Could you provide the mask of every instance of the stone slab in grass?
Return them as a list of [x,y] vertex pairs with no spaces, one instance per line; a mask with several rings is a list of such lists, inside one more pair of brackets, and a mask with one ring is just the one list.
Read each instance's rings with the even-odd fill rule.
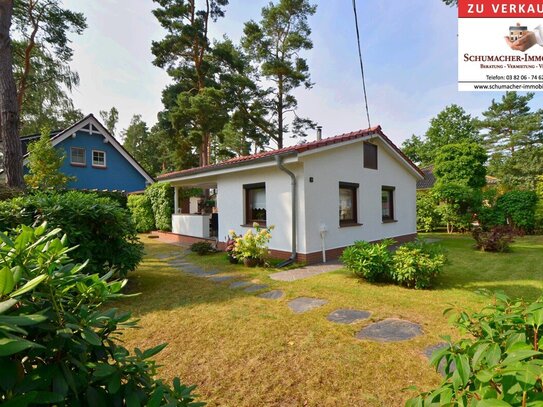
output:
[[252,284],[252,283],[244,281],[238,281],[230,284],[229,288],[232,289],[236,289],[245,287],[253,285]]
[[300,297],[290,301],[288,304],[289,307],[293,312],[298,314],[306,312],[324,305],[327,303],[327,300],[314,298],[304,297]]
[[[423,353],[428,359],[430,361],[434,352],[448,347],[448,344],[443,342],[435,345],[430,346],[424,349]],[[445,376],[445,367],[446,361],[442,360],[439,365],[438,368],[438,372],[443,376]],[[451,367],[452,370],[455,370],[455,364],[456,363],[452,362]]]
[[361,310],[345,309],[339,309],[334,311],[327,316],[327,318],[329,321],[341,324],[349,324],[363,320],[368,318],[371,314],[370,312]]
[[268,288],[268,286],[266,285],[252,285],[244,289],[244,291],[250,293],[263,290]]
[[235,278],[235,276],[211,276],[213,277],[209,277],[209,280],[216,282],[223,282],[231,280]]
[[409,321],[396,319],[387,319],[382,321],[372,324],[364,328],[356,334],[356,339],[368,340],[380,342],[397,342],[411,339],[420,335],[422,335],[422,328],[417,324]]
[[275,300],[282,298],[284,294],[283,291],[279,290],[271,290],[273,291],[266,292],[259,295],[257,296],[264,299],[268,299]]

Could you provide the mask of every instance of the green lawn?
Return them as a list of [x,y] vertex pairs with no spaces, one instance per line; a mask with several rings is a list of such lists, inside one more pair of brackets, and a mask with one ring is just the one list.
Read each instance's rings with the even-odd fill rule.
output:
[[[186,384],[198,384],[198,393],[212,406],[400,406],[412,393],[402,390],[411,385],[427,388],[439,384],[440,376],[432,370],[422,353],[423,349],[441,341],[440,336],[446,334],[458,337],[458,332],[450,326],[442,311],[451,304],[463,308],[479,309],[486,300],[475,293],[476,289],[502,290],[511,295],[532,298],[540,296],[543,274],[543,237],[524,237],[513,244],[513,253],[497,254],[476,252],[472,249],[473,241],[467,236],[428,235],[427,236],[443,238],[442,245],[448,252],[449,261],[434,290],[418,291],[387,285],[372,285],[359,280],[343,270],[289,283],[272,281],[267,275],[276,270],[252,269],[229,265],[223,253],[205,257],[189,256],[195,263],[238,275],[240,279],[268,284],[271,288],[283,290],[286,295],[279,301],[264,300],[240,290],[228,290],[229,283],[217,283],[185,274],[169,267],[153,256],[170,251],[175,247],[156,240],[143,238],[146,246],[146,258],[137,271],[130,275],[129,290],[143,295],[123,300],[118,306],[132,311],[135,317],[140,318],[141,329],[125,331],[124,338],[129,348],[146,348],[166,341],[170,344],[157,358],[162,365],[160,376],[168,380],[179,375]],[[360,341],[353,337],[356,332],[369,323],[391,317],[405,319],[422,324],[424,335],[409,341],[388,344]],[[371,319],[352,325],[339,325],[328,322],[325,317],[337,308],[351,308],[372,311]],[[318,297],[329,301],[325,306],[301,315],[292,314],[285,302],[298,296]]]

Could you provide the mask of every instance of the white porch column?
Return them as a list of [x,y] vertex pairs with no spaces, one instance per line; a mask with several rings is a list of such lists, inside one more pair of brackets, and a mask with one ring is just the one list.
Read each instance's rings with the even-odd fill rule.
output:
[[174,214],[178,214],[179,212],[179,188],[180,187],[176,186],[174,188]]

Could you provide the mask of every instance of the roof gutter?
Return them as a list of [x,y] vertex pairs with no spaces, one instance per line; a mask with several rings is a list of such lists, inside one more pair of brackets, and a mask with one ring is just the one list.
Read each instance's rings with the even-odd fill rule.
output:
[[[188,172],[180,175],[175,173],[168,175],[157,176],[158,181],[169,181],[177,179],[175,178],[180,178],[215,172],[216,171],[220,171],[226,169],[233,169],[257,164],[255,165],[261,164],[267,162],[273,162],[274,158],[278,157],[278,155],[269,155],[264,157],[250,160],[233,163],[211,165],[207,167],[197,167],[193,169],[184,170]],[[282,157],[293,156],[299,155],[295,151],[293,152],[288,152],[281,155]]]
[[291,179],[291,204],[292,208],[291,210],[292,214],[291,233],[291,257],[287,260],[278,265],[278,267],[283,267],[293,263],[296,259],[297,251],[297,183],[295,174],[291,171],[286,168],[283,163],[283,156],[277,154],[275,157],[277,168],[286,173]]

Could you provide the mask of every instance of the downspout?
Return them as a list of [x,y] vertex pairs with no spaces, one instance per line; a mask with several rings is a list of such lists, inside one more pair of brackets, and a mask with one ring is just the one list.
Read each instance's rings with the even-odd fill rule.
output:
[[292,242],[291,253],[291,257],[287,260],[278,265],[278,267],[283,267],[291,264],[296,261],[297,249],[297,196],[296,189],[297,183],[295,174],[285,167],[283,163],[283,157],[278,154],[275,158],[277,167],[282,171],[289,175],[291,179],[291,200],[292,210],[291,208],[292,215],[291,236]]

